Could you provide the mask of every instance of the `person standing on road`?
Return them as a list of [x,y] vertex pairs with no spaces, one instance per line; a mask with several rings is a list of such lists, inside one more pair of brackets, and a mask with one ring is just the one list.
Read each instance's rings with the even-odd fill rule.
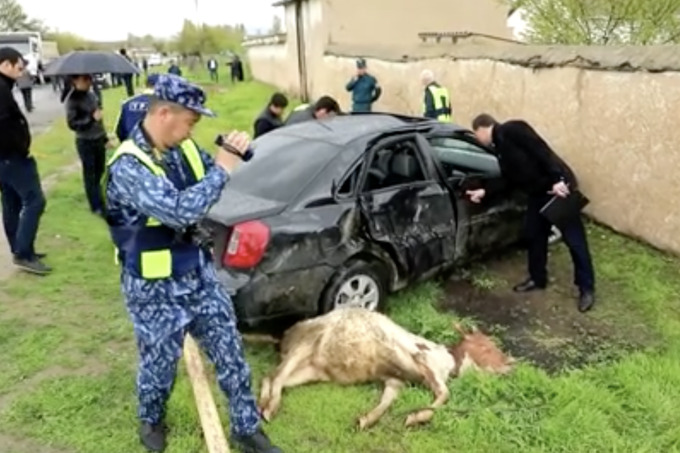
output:
[[19,89],[21,93],[24,104],[25,109],[28,113],[32,112],[34,108],[33,101],[33,96],[32,96],[34,81],[33,77],[28,70],[24,68],[23,72],[16,82]]
[[218,63],[217,59],[213,58],[210,58],[207,63],[207,65],[210,75],[210,80],[218,84],[219,80],[218,67]]
[[137,381],[138,409],[141,442],[149,451],[160,452],[166,448],[166,428],[164,421],[167,401],[171,393],[186,332],[195,337],[215,365],[219,386],[228,398],[232,438],[245,453],[281,453],[280,449],[273,446],[262,430],[259,413],[251,388],[251,373],[247,364],[232,302],[217,277],[209,244],[196,226],[219,199],[229,179],[229,174],[238,166],[249,146],[249,139],[245,133],[232,132],[217,151],[214,159],[191,139],[193,128],[202,116],[216,116],[204,106],[206,98],[202,89],[179,77],[163,74],[158,78],[150,106],[144,121],[133,130],[129,140],[123,142],[108,162],[102,189],[105,195],[106,219],[122,265],[122,287],[128,311],[134,326],[140,358]]
[[433,72],[427,68],[421,74],[421,82],[425,88],[424,101],[424,117],[434,119],[443,122],[451,122],[452,116],[451,102],[448,89],[438,84],[435,79]]
[[[555,154],[549,146],[527,122],[519,120],[508,121],[501,124],[488,114],[481,114],[473,120],[472,127],[477,139],[485,145],[495,147],[503,177],[512,185],[528,194],[528,201],[526,219],[526,234],[528,242],[528,279],[514,287],[515,292],[527,292],[546,288],[548,282],[547,269],[548,242],[551,231],[551,224],[539,211],[554,196],[564,197],[577,188],[576,176],[567,164]],[[567,224],[561,227],[564,242],[569,249],[574,267],[574,282],[580,292],[578,307],[579,311],[586,312],[594,306],[595,277],[585,229],[580,215],[575,215]],[[486,189],[480,188],[466,191],[472,202],[480,203],[486,194]]]
[[140,94],[133,97],[127,100],[122,104],[120,113],[116,123],[115,133],[120,143],[127,139],[134,128],[138,123],[142,121],[148,110],[150,99],[153,94],[153,88],[158,78],[158,74],[150,74],[147,78],[147,89]]
[[76,148],[81,161],[84,186],[90,209],[94,214],[102,215],[103,209],[100,191],[100,182],[105,169],[106,149],[108,138],[103,122],[103,114],[96,96],[91,90],[93,82],[91,75],[77,75],[72,78],[73,91],[66,101],[67,123],[70,129],[76,133]]
[[26,271],[41,275],[49,274],[52,269],[41,261],[46,255],[35,252],[34,245],[41,217],[46,204],[35,159],[30,155],[31,137],[28,122],[14,98],[12,91],[15,82],[24,72],[24,62],[21,54],[13,48],[0,48],[0,185],[3,225],[12,254],[14,265]]
[[357,73],[346,85],[346,90],[352,93],[352,112],[370,112],[372,109],[372,104],[378,100],[382,93],[382,88],[380,87],[376,78],[368,73],[365,59],[361,58],[356,61]]
[[284,112],[288,105],[288,99],[283,93],[275,93],[272,96],[267,106],[256,119],[254,123],[254,133],[253,138],[257,138],[283,125],[282,118]]

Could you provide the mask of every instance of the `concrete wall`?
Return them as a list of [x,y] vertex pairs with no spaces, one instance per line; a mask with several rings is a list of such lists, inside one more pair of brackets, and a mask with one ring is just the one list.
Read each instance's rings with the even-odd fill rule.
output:
[[299,95],[300,85],[300,79],[299,75],[295,11],[293,7],[285,8],[284,21],[286,33],[279,35],[255,37],[246,40],[243,44],[247,51],[247,56],[252,72],[258,80],[274,85],[287,92]]
[[509,8],[497,0],[422,0],[417,2],[412,0],[325,0],[328,22],[329,43],[347,45],[371,43],[379,45],[398,47],[409,44],[414,44],[419,41],[418,32],[459,32],[466,31],[512,39],[512,30],[507,25],[507,15]]
[[406,49],[407,57],[393,51],[333,47],[314,64],[312,98],[326,93],[335,96],[346,109],[349,105],[349,97],[343,87],[354,68],[356,55],[368,56],[369,69],[380,81],[385,94],[376,107],[380,110],[414,113],[421,112],[422,90],[418,83],[419,73],[426,68],[432,69],[440,82],[449,88],[453,97],[454,121],[465,126],[479,112],[493,113],[500,120],[521,117],[531,122],[577,172],[584,190],[593,202],[586,211],[593,217],[619,231],[643,239],[660,248],[680,252],[680,211],[676,206],[680,197],[680,177],[676,174],[680,164],[680,128],[675,126],[680,114],[680,47],[673,46],[636,48],[564,48],[509,47],[502,49],[480,46],[444,50],[440,48]]

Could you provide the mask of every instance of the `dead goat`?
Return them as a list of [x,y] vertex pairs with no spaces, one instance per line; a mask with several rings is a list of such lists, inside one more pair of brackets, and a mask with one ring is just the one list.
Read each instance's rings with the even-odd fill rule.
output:
[[411,333],[382,314],[358,308],[345,308],[315,318],[299,322],[286,331],[280,343],[281,362],[273,373],[262,381],[260,403],[263,418],[269,422],[280,408],[283,389],[313,382],[334,382],[344,385],[380,381],[384,382],[384,390],[379,404],[369,412],[358,419],[360,429],[371,427],[385,414],[406,382],[422,383],[434,393],[435,400],[429,407],[412,412],[406,417],[405,426],[430,422],[436,408],[443,406],[449,398],[447,379],[473,368],[502,375],[511,371],[514,360],[501,352],[491,339],[476,329],[467,334],[457,323],[453,326],[463,337],[458,343],[450,347],[443,346]]

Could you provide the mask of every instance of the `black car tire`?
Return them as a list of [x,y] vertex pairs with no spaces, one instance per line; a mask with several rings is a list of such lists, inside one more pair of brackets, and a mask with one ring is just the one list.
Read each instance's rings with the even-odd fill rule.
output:
[[361,260],[352,260],[345,264],[335,273],[321,296],[320,305],[320,314],[325,314],[335,309],[335,300],[345,284],[351,284],[351,281],[362,277],[369,279],[376,288],[378,292],[378,299],[376,307],[377,312],[383,310],[387,295],[386,293],[385,274],[382,266],[378,263]]

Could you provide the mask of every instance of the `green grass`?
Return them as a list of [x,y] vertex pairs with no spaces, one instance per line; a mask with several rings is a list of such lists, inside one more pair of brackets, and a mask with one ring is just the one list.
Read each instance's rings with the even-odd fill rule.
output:
[[[435,452],[641,452],[680,452],[680,315],[678,308],[680,261],[598,227],[589,228],[599,279],[601,304],[592,316],[618,320],[625,326],[640,323],[664,340],[652,350],[630,354],[613,364],[601,364],[552,376],[524,363],[513,375],[501,378],[473,374],[451,381],[452,400],[427,427],[411,430],[402,427],[407,411],[430,403],[431,395],[419,387],[407,388],[384,419],[371,432],[355,433],[354,419],[378,402],[380,386],[370,385],[343,388],[329,384],[308,386],[286,392],[281,413],[266,429],[286,452],[366,453]],[[43,280],[21,275],[0,284],[0,352],[0,433],[80,453],[129,453],[137,451],[134,384],[136,356],[132,332],[120,294],[117,269],[104,224],[88,212],[78,175],[65,176],[49,195],[48,208],[41,227],[40,248],[49,252],[48,261],[57,271]],[[211,86],[210,106],[220,113],[220,119],[201,121],[197,135],[199,143],[209,144],[215,133],[236,129],[248,129],[271,93],[270,87],[250,81],[219,93]],[[413,331],[438,341],[451,341],[455,336],[450,327],[452,316],[441,314],[435,306],[443,288],[431,282],[390,299],[390,316]],[[183,369],[169,406],[169,421],[173,429],[169,453],[205,452],[189,381]],[[253,370],[255,385],[276,363],[270,347],[248,346],[248,358]],[[66,140],[63,125],[58,124],[41,139],[44,144]],[[481,273],[473,280],[484,290],[496,287],[494,276]],[[556,266],[568,269],[568,257],[562,249],[552,257]]]

